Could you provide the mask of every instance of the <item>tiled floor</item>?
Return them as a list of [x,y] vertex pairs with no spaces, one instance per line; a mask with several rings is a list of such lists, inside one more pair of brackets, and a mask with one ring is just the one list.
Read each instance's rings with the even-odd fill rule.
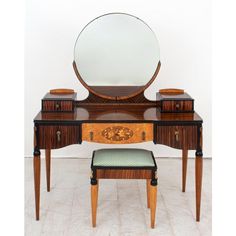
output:
[[97,220],[97,228],[91,228],[90,201],[90,184],[89,180],[90,172],[90,159],[52,159],[52,168],[51,193],[46,192],[45,162],[42,158],[41,179],[41,210],[40,221],[35,221],[34,202],[33,177],[32,158],[25,158],[25,236],[32,236],[36,235],[59,236],[63,235],[68,236],[114,236],[118,235],[127,236],[144,236],[148,235],[167,236],[195,236],[199,235],[206,236],[211,235],[212,217],[211,218],[212,210],[211,201],[212,197],[211,186],[211,160],[208,159],[204,160],[203,173],[202,205],[201,210],[201,223],[196,223],[195,218],[194,159],[190,159],[188,163],[187,188],[185,193],[181,193],[181,159],[157,158],[159,181],[156,221],[156,229],[150,229],[149,211],[146,206],[146,190],[145,181],[141,180],[100,180]]

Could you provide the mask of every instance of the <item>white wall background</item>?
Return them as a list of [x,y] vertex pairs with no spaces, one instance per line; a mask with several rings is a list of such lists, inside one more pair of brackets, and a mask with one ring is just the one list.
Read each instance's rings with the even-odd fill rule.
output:
[[[203,149],[205,157],[211,157],[211,41],[211,9],[210,0],[167,0],[163,1],[159,0],[140,1],[136,0],[102,0],[98,1],[84,0],[49,0],[28,0],[26,6],[25,41],[25,156],[32,156],[33,148],[33,119],[41,108],[41,99],[50,89],[63,87],[75,89],[78,99],[85,99],[88,93],[78,81],[72,67],[74,44],[78,34],[85,25],[92,19],[105,13],[114,12],[123,12],[135,15],[142,19],[151,27],[158,37],[160,45],[162,66],[157,79],[146,92],[146,98],[155,99],[155,92],[162,88],[173,87],[185,89],[195,100],[195,110],[200,114],[204,121],[203,125],[204,145]],[[53,156],[84,157],[90,157],[93,149],[105,147],[105,145],[84,142],[84,145],[74,145],[53,151]],[[148,143],[125,146],[147,148],[154,151],[155,155],[166,157],[171,156],[175,157],[181,155],[180,151],[165,146]],[[190,151],[190,156],[194,156],[194,152]]]

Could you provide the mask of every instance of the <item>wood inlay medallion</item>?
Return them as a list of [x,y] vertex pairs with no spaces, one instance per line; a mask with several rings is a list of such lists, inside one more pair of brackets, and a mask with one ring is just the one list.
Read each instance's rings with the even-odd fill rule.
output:
[[108,127],[102,131],[102,136],[109,140],[114,141],[116,141],[127,140],[133,136],[133,131],[130,129],[126,127],[120,126],[114,126],[112,127]]

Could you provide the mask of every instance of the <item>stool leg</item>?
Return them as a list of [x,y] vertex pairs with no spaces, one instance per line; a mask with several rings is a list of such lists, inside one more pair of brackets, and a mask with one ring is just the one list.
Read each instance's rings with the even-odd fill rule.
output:
[[146,185],[147,197],[147,207],[150,208],[150,185],[151,179],[147,179],[146,181]]
[[96,183],[91,183],[91,200],[92,216],[92,226],[95,227],[96,227],[96,217],[97,209],[98,193],[98,184],[96,180]]
[[157,194],[157,180],[152,180],[149,182],[150,188],[150,208],[151,224],[151,228],[154,228],[155,226],[155,218],[156,210]]

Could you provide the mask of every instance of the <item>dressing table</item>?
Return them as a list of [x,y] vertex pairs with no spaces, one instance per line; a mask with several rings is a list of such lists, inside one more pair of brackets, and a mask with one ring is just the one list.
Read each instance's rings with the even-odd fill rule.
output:
[[34,173],[36,220],[39,220],[40,212],[40,151],[44,148],[46,155],[46,169],[47,191],[50,191],[51,150],[60,148],[74,144],[86,145],[86,142],[92,142],[108,144],[127,144],[136,143],[138,148],[139,143],[151,141],[155,144],[162,144],[174,148],[182,150],[182,191],[185,193],[188,150],[196,150],[195,167],[196,205],[196,221],[200,221],[200,214],[203,154],[202,149],[202,118],[194,111],[193,100],[187,93],[177,94],[173,89],[166,93],[157,93],[156,100],[152,101],[144,97],[144,92],[156,78],[161,66],[159,45],[156,36],[148,25],[137,17],[121,13],[112,13],[98,17],[85,26],[77,38],[74,50],[73,68],[78,79],[89,92],[88,97],[84,100],[76,100],[77,94],[71,90],[52,91],[46,94],[42,101],[42,108],[34,120]]

